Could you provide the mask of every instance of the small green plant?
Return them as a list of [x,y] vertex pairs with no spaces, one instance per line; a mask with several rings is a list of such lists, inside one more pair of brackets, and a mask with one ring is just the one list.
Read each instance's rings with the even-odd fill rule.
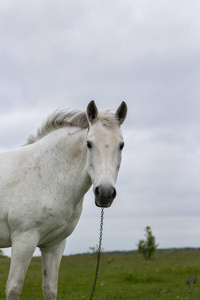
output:
[[152,234],[151,228],[148,225],[145,229],[146,240],[140,240],[137,246],[138,248],[138,252],[142,254],[143,254],[144,258],[147,259],[151,259],[152,255],[154,254],[156,249],[158,246],[155,241],[155,237]]
[[132,272],[128,272],[128,273],[125,278],[125,280],[130,281],[134,280],[134,274],[133,276]]
[[[99,247],[97,244],[96,247],[89,247],[89,249],[90,253],[94,255],[94,256],[98,256],[99,254]],[[105,251],[103,250],[105,249],[101,249],[101,252]]]
[[89,247],[89,251],[94,255],[98,255],[99,251],[98,245],[95,246],[97,247]]
[[0,248],[0,257],[5,255],[3,253],[3,252]]

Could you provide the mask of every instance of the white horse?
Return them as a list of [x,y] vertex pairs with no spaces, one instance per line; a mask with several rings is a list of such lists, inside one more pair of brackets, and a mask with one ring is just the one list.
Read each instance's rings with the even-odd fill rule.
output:
[[40,248],[42,256],[43,280],[43,291],[45,300],[56,299],[57,291],[58,271],[65,245],[65,240],[73,231],[79,219],[82,209],[83,197],[93,183],[96,206],[109,207],[116,195],[115,184],[121,160],[121,154],[124,144],[120,128],[126,117],[127,111],[126,103],[122,102],[115,114],[109,112],[99,113],[94,101],[91,101],[88,105],[86,113],[77,111],[69,112],[57,112],[50,116],[34,136],[30,136],[26,145],[16,150],[0,154],[0,248],[12,247],[11,264],[6,289],[7,300],[17,300],[20,296],[25,276],[32,256],[36,247]]

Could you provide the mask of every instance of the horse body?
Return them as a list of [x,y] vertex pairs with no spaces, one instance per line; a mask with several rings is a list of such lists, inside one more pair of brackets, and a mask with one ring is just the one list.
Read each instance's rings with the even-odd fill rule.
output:
[[[107,125],[98,119],[98,111],[93,101],[88,105],[87,112],[88,128],[73,126],[61,126],[57,130],[53,130],[32,143],[15,150],[0,154],[0,203],[1,207],[0,214],[0,247],[12,247],[11,263],[6,292],[8,300],[19,299],[25,275],[33,253],[37,246],[41,248],[43,273],[43,290],[45,299],[56,299],[58,274],[59,267],[65,244],[65,240],[73,231],[80,217],[82,209],[83,197],[93,183],[96,205],[103,207],[109,207],[116,195],[115,186],[121,158],[119,146],[122,142],[119,126],[114,126],[104,119]],[[120,113],[125,110],[121,119],[125,119],[126,109],[124,105],[113,118],[116,125],[116,119],[120,124]]]
[[[82,158],[87,155],[86,147],[83,148],[83,138],[80,140],[80,135],[85,136],[85,131],[71,136],[67,134],[74,131],[73,127],[69,130],[65,128],[49,134],[47,139],[43,139],[34,144],[2,155],[0,172],[4,175],[4,180],[0,180],[1,198],[1,203],[3,203],[3,209],[0,213],[1,224],[5,224],[3,230],[0,227],[0,236],[4,236],[4,246],[1,242],[1,247],[7,247],[11,246],[11,234],[21,234],[21,232],[36,231],[38,235],[38,246],[46,246],[55,240],[55,238],[67,237],[73,230],[79,218],[81,212],[82,204],[81,200],[91,185],[91,181],[86,171],[85,162],[87,160]],[[67,145],[69,139],[74,141],[70,141],[71,152]],[[75,183],[81,177],[81,185]],[[67,154],[65,161],[63,158],[65,150]],[[74,142],[77,147],[73,147]],[[62,142],[58,142],[61,138]],[[81,148],[85,149],[82,152]],[[56,133],[56,140],[54,136]]]

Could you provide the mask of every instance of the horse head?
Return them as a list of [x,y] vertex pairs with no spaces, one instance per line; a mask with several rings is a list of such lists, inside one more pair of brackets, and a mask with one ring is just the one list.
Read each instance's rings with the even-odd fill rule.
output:
[[87,163],[87,170],[92,182],[95,199],[95,204],[99,207],[110,207],[116,195],[116,190],[115,185],[121,161],[121,155],[124,144],[123,138],[120,130],[120,126],[125,120],[127,113],[127,106],[125,102],[122,102],[114,115],[108,112],[103,113],[99,113],[96,105],[94,101],[91,101],[88,105],[86,113],[89,124],[89,127],[87,135],[87,146],[88,150]]

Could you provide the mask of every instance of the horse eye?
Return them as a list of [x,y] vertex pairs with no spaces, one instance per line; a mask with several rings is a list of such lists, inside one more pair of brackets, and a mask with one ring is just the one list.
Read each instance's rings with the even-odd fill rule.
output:
[[87,145],[88,149],[92,149],[92,143],[89,141],[87,141]]
[[124,142],[122,142],[119,147],[119,150],[122,151],[124,147]]

